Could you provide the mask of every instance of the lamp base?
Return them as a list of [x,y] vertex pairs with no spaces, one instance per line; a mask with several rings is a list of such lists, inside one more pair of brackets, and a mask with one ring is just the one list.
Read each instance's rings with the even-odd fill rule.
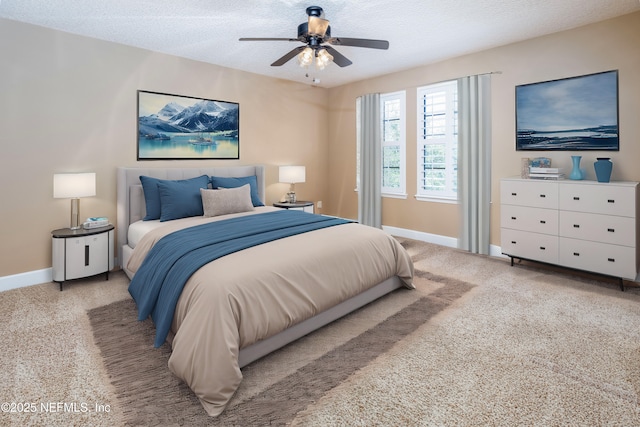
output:
[[287,193],[287,201],[290,203],[296,203],[297,199],[296,193],[292,191],[291,191]]
[[71,199],[71,224],[70,229],[72,230],[76,230],[81,228],[80,217],[80,207],[79,209],[80,200],[77,198],[73,198],[75,199]]

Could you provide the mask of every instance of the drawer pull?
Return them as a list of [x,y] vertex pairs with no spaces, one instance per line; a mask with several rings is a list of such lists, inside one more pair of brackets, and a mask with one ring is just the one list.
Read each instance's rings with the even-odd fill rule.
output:
[[539,197],[544,198],[546,198],[546,195],[544,194],[540,194]]
[[615,229],[611,228],[608,228],[607,231],[610,232],[615,232]]
[[90,247],[89,245],[85,245],[85,266],[89,266],[89,264],[90,254],[89,256]]
[[515,241],[511,241],[511,244],[515,244],[518,242]]
[[608,258],[608,261],[611,262],[615,262],[615,259],[613,258]]
[[576,252],[574,252],[573,255],[576,256],[580,256],[580,254]]
[[573,227],[576,228],[580,228],[580,225],[578,224],[574,224]]
[[546,221],[544,220],[540,220],[541,225],[542,224],[546,224]]
[[576,196],[575,197],[574,195],[573,200],[579,201],[580,199],[580,197]]
[[513,196],[517,196],[517,193],[513,192],[510,194]]
[[512,220],[516,220],[517,218],[513,216],[511,218]]
[[608,199],[607,202],[610,203],[615,203],[615,200],[613,199]]
[[540,246],[540,250],[546,250],[546,247]]

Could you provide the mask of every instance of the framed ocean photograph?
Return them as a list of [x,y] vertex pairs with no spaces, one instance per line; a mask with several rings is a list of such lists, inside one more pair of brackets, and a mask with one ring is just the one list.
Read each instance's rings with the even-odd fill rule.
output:
[[581,151],[586,150],[619,151],[618,92],[618,70],[604,72],[550,81],[515,86],[516,104],[516,150],[521,151],[532,150],[539,151],[550,150]]
[[239,103],[137,90],[137,160],[230,159],[239,159]]

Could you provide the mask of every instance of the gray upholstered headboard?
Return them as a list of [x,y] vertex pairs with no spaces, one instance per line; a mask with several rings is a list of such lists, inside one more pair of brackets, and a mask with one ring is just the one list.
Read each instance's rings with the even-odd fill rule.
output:
[[121,167],[117,168],[117,231],[118,263],[122,264],[122,246],[127,244],[127,231],[130,224],[143,218],[146,214],[143,190],[139,177],[143,175],[156,178],[173,180],[191,178],[203,175],[226,177],[242,177],[255,175],[257,179],[258,192],[263,202],[265,201],[265,175],[264,166],[259,165],[251,166],[216,167],[204,168],[147,168]]

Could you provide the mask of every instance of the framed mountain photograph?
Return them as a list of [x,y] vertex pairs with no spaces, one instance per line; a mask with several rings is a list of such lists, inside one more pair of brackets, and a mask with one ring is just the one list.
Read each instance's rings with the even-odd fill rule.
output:
[[239,103],[137,90],[137,160],[232,159],[239,159]]

